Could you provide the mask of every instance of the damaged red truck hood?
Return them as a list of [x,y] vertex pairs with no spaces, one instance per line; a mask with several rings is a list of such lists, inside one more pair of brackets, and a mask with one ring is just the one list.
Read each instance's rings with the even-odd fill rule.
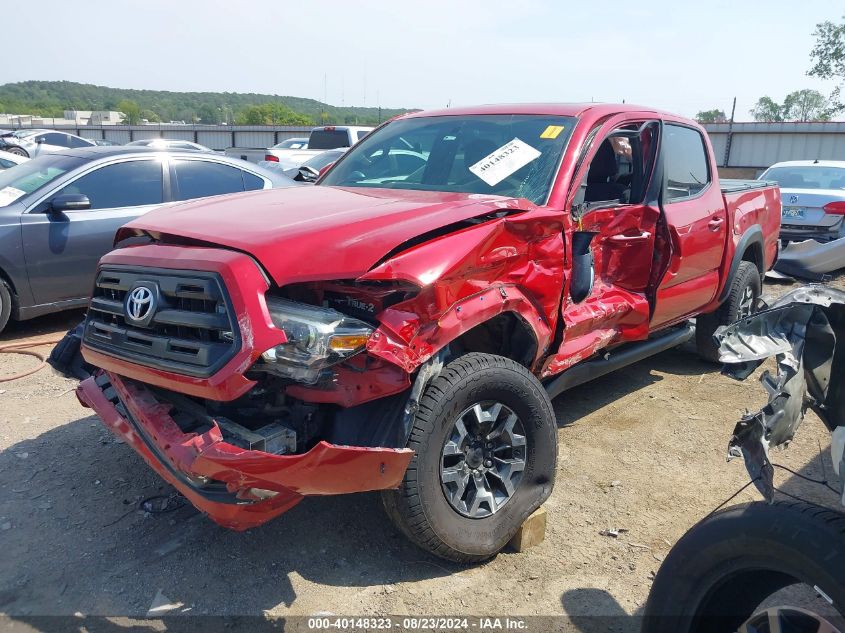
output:
[[529,210],[534,206],[526,200],[473,194],[363,188],[342,188],[322,186],[299,187],[247,193],[194,201],[154,211],[128,224],[124,229],[143,230],[155,236],[176,236],[218,245],[248,253],[257,258],[278,285],[322,279],[350,279],[364,274],[390,252],[412,239],[465,220],[501,211]]

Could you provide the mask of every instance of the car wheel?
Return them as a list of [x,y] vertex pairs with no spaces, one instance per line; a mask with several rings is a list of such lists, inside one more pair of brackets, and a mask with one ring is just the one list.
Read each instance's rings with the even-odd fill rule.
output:
[[696,342],[698,353],[702,359],[712,362],[719,362],[719,351],[713,335],[718,327],[733,323],[756,312],[758,308],[762,287],[760,274],[755,264],[747,261],[741,261],[727,299],[715,312],[698,316],[696,320]]
[[24,157],[29,158],[28,152],[24,149],[18,146],[11,146],[4,150],[11,154]]
[[822,633],[832,631],[824,616],[802,606],[777,606],[763,610],[757,610],[763,602],[785,587],[798,584],[811,588],[842,615],[845,602],[845,515],[812,505],[795,502],[779,502],[772,505],[756,502],[723,510],[695,526],[682,537],[665,558],[656,576],[644,609],[643,633],[704,633],[727,631],[751,632],[786,631]]
[[10,317],[12,304],[11,293],[7,284],[0,278],[0,332],[3,331]]
[[401,531],[420,547],[444,559],[462,563],[480,562],[497,554],[515,534],[526,518],[548,498],[554,482],[557,454],[556,421],[548,395],[538,380],[526,368],[507,358],[479,353],[469,353],[454,360],[429,384],[420,400],[407,446],[415,451],[399,490],[383,491],[382,498],[388,515]]

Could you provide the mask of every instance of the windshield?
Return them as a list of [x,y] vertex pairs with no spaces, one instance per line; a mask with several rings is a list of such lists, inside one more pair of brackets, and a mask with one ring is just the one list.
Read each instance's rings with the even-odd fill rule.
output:
[[281,142],[273,146],[274,149],[305,149],[308,143],[308,139],[300,138],[292,138]]
[[0,207],[7,206],[22,197],[36,191],[62,175],[84,163],[84,159],[69,156],[49,155],[44,155],[16,166],[0,173]]
[[575,118],[546,115],[472,115],[408,118],[395,121],[368,136],[357,144],[326,176],[319,184],[346,187],[371,187],[485,194],[527,198],[536,204],[544,204],[574,124]]
[[11,134],[16,138],[22,139],[42,132],[42,130],[17,130]]
[[303,165],[317,170],[318,171],[337,160],[341,156],[345,153],[343,150],[328,150],[306,161]]
[[785,166],[771,168],[760,176],[760,180],[776,181],[781,188],[808,189],[845,189],[845,168],[818,166]]
[[339,129],[328,127],[326,128],[313,130],[309,138],[308,145],[308,149],[321,149],[326,150],[349,146],[349,135],[347,129]]

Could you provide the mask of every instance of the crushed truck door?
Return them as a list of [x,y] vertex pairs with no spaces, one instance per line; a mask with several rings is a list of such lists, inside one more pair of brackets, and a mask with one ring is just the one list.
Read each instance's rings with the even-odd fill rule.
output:
[[575,227],[569,247],[571,266],[567,295],[562,300],[563,339],[557,353],[546,366],[546,375],[557,373],[609,344],[647,338],[652,299],[649,292],[660,209],[659,204],[660,178],[656,167],[661,133],[661,122],[620,116],[607,121],[592,136],[576,174],[567,207]]

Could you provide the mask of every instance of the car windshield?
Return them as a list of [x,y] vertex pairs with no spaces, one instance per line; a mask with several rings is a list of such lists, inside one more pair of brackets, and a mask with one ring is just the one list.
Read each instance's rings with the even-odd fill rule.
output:
[[341,150],[328,150],[306,161],[303,165],[317,170],[318,171],[330,164],[338,160],[345,152]]
[[0,173],[0,207],[7,206],[25,195],[35,192],[62,175],[84,163],[84,159],[69,156],[51,155],[43,155],[9,169]]
[[575,122],[575,118],[549,115],[472,115],[464,116],[413,117],[395,121],[366,137],[347,153],[319,184],[346,187],[371,187],[485,194],[525,198],[537,204],[544,204]]
[[772,167],[760,176],[760,180],[776,181],[781,188],[806,189],[845,189],[845,168],[824,166],[784,166],[780,167]]

